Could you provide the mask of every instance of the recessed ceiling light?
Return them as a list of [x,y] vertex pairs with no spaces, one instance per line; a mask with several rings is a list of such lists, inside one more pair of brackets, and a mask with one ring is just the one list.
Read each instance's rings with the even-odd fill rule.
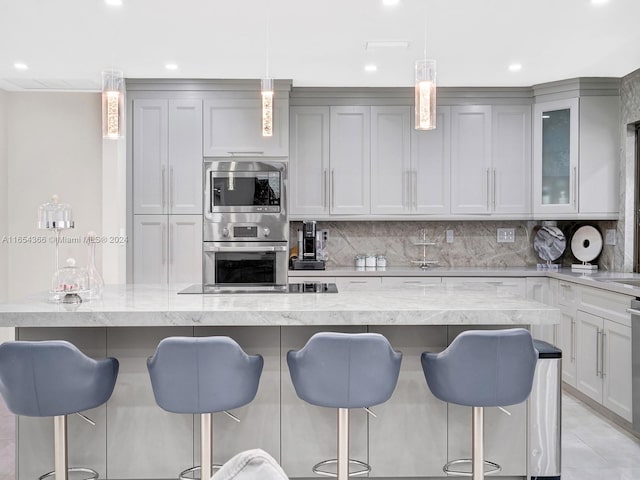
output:
[[14,62],[14,68],[17,70],[28,70],[28,66],[24,63],[20,62],[16,62],[15,64]]
[[518,63],[512,63],[514,64],[510,64],[508,68],[510,72],[517,72],[521,70],[522,69],[522,65]]
[[379,48],[409,48],[409,41],[367,41],[365,44],[365,49],[367,50]]
[[165,65],[165,68],[168,70],[176,70],[178,69],[178,65],[174,63],[169,63]]
[[399,2],[399,0],[383,0],[383,4],[387,6],[394,6],[398,4]]
[[377,66],[373,64],[369,64],[364,67],[365,71],[369,72],[373,72],[377,71]]
[[123,3],[122,0],[105,0],[105,3],[110,6],[122,6]]

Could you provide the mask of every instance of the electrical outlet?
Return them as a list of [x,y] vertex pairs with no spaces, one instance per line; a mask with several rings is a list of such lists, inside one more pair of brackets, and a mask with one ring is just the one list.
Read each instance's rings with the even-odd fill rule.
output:
[[497,243],[515,243],[515,228],[497,228]]
[[329,230],[322,230],[323,240],[326,242],[329,238]]
[[454,243],[454,231],[452,230],[446,230],[446,243]]
[[605,245],[616,245],[616,230],[614,229],[606,229],[605,241]]

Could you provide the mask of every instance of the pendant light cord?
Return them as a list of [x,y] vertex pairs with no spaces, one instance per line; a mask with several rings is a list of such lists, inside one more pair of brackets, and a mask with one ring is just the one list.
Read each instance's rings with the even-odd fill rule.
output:
[[269,53],[270,31],[270,16],[271,4],[270,0],[264,3],[267,7],[266,17],[265,21],[266,25],[266,37],[265,41],[266,47],[266,78],[269,78]]
[[423,50],[424,55],[424,59],[427,60],[427,12],[426,3],[425,1],[424,21],[424,52]]

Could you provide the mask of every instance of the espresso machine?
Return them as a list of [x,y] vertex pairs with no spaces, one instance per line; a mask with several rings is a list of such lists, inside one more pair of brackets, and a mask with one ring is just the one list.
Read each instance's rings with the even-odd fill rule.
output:
[[291,265],[294,270],[325,270],[325,261],[321,259],[318,259],[318,243],[319,239],[315,221],[303,221],[302,237],[301,242],[299,240],[298,251],[298,258],[292,260]]

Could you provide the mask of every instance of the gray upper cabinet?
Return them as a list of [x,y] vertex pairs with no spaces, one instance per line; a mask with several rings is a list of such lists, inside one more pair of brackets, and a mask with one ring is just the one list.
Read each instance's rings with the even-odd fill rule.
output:
[[370,213],[370,146],[371,140],[370,117],[370,106],[339,106],[331,107],[330,118],[330,213],[342,215],[361,215]]
[[395,214],[410,213],[413,206],[413,198],[411,194],[411,186],[413,182],[410,148],[411,108],[400,106],[371,106],[371,214]]
[[297,106],[291,108],[290,117],[291,142],[290,146],[289,193],[290,204],[289,213],[293,215],[325,215],[329,213],[329,183],[328,178],[330,166],[329,162],[330,144],[330,106]]
[[585,218],[618,219],[619,183],[620,107],[618,95],[589,95],[567,99],[536,103],[534,112],[533,199],[533,210],[536,218]]
[[451,184],[452,210],[453,214],[484,214],[519,217],[531,214],[530,190],[531,174],[531,107],[527,105],[494,105],[490,106],[452,106]]
[[371,140],[370,117],[371,106],[342,106],[338,107],[320,106],[296,106],[291,108],[291,130],[290,185],[290,215],[310,218],[327,215],[366,215],[370,213],[370,144]]
[[201,100],[134,99],[133,104],[133,197],[135,214],[202,214],[202,104]]
[[452,180],[451,191],[452,202],[451,209],[453,214],[488,214],[490,210],[491,194],[491,106],[454,106],[452,110],[451,176]]
[[[450,172],[451,150],[451,107],[447,106],[437,107],[436,129],[428,131],[415,130],[412,125],[411,134],[411,177],[413,182],[409,184],[413,208],[412,213],[435,215],[448,215],[450,211]],[[412,121],[413,119],[413,109],[411,109]]]
[[383,215],[408,214],[413,215],[450,214],[450,107],[437,107],[437,129],[429,131],[418,131],[413,128],[413,108],[409,106],[376,106],[371,108],[371,213]]
[[497,214],[520,214],[527,215],[531,213],[531,105],[500,105],[492,107],[492,129],[491,212]]
[[263,137],[261,125],[262,113],[262,106],[259,92],[253,92],[254,98],[226,98],[222,97],[205,100],[204,105],[204,156],[266,156],[289,157],[289,108],[288,93],[286,98],[278,97],[279,92],[275,91],[273,106],[273,137]]
[[162,214],[167,212],[167,180],[168,154],[168,100],[133,100],[133,150],[134,214]]

